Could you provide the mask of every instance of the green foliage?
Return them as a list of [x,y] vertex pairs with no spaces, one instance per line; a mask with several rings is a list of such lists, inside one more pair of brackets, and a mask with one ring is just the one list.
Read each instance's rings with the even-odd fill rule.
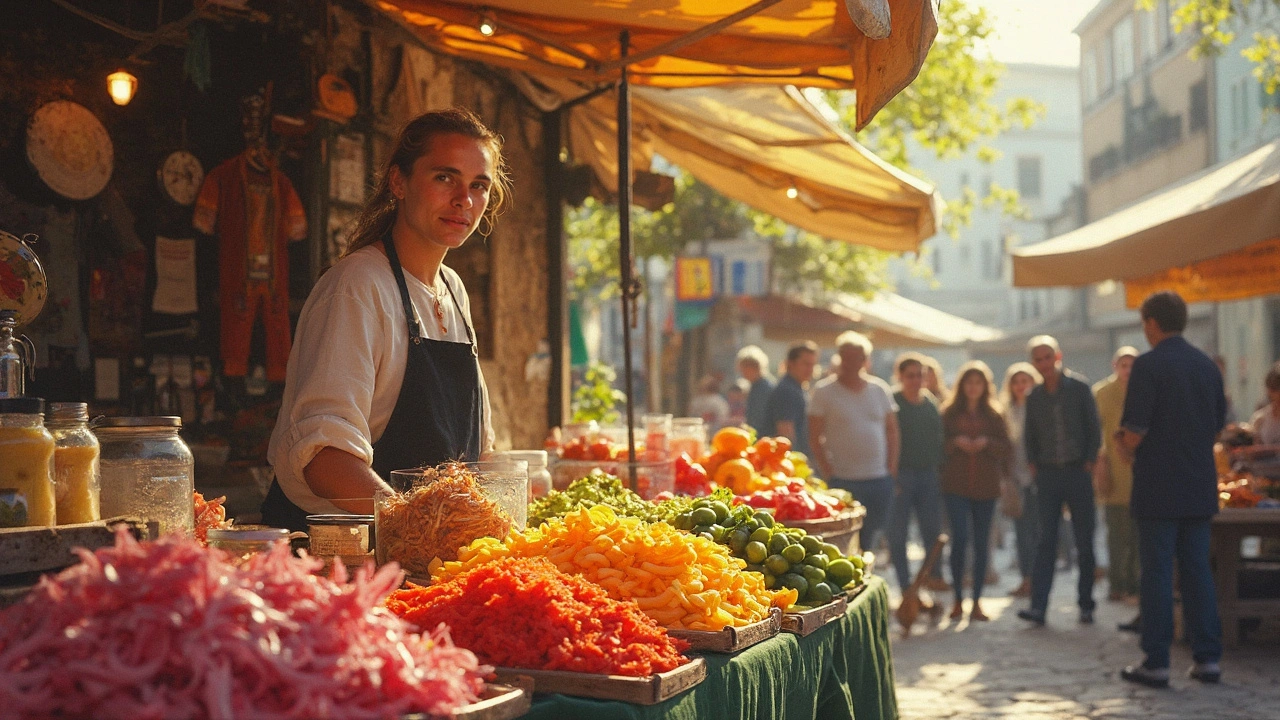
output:
[[588,365],[583,381],[574,391],[572,400],[573,422],[588,422],[594,420],[602,424],[614,423],[619,419],[619,412],[615,409],[618,404],[626,402],[626,394],[612,387],[617,378],[613,368],[599,361],[593,361]]
[[799,292],[816,288],[826,292],[844,292],[863,295],[869,295],[890,285],[886,267],[891,253],[875,249],[827,239],[812,233],[792,228],[771,215],[753,211],[756,233],[771,243],[774,278],[777,289],[783,292]]
[[[1190,32],[1195,34],[1196,40],[1190,51],[1191,58],[1195,59],[1220,56],[1236,38],[1237,34],[1246,24],[1259,18],[1271,6],[1280,9],[1280,0],[1180,0],[1172,0],[1171,26],[1175,32]],[[1275,93],[1280,85],[1280,41],[1276,29],[1276,21],[1271,19],[1266,29],[1254,33],[1252,45],[1242,50],[1240,54],[1255,64],[1253,74],[1264,86],[1268,93]],[[1140,10],[1154,11],[1156,0],[1138,0],[1137,5]]]
[[[1000,152],[984,142],[1013,127],[1028,128],[1045,113],[1043,105],[1028,98],[1014,98],[1001,105],[993,100],[1005,67],[992,57],[989,44],[995,29],[987,9],[959,0],[942,0],[939,9],[939,34],[916,80],[889,102],[863,130],[858,137],[886,161],[917,174],[908,157],[909,139],[941,160],[958,158],[972,152],[980,162],[991,163],[1000,157]],[[970,219],[979,197],[968,189],[960,197],[948,198],[942,228],[954,236]],[[1021,216],[1016,191],[993,185],[983,200],[985,206],[997,205],[1016,217]],[[854,105],[846,100],[842,91],[832,91],[833,104],[843,109],[843,120],[850,129],[854,126]]]

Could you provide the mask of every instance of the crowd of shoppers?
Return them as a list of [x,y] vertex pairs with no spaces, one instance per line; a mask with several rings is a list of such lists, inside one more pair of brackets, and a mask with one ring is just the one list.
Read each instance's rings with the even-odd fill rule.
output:
[[[963,618],[965,589],[970,589],[969,621],[987,620],[980,603],[987,582],[992,522],[998,510],[1013,521],[1020,582],[1009,594],[1030,599],[1018,617],[1044,626],[1059,552],[1059,528],[1064,515],[1069,520],[1078,559],[1076,593],[1080,624],[1093,623],[1095,570],[1094,538],[1099,506],[1106,525],[1108,599],[1139,604],[1140,618],[1120,627],[1140,632],[1144,661],[1121,670],[1123,679],[1152,686],[1168,685],[1175,559],[1195,664],[1189,676],[1205,682],[1218,682],[1221,638],[1209,558],[1209,523],[1217,507],[1213,444],[1229,412],[1219,365],[1180,336],[1186,324],[1186,305],[1176,293],[1160,292],[1147,299],[1140,311],[1150,350],[1144,354],[1127,345],[1114,352],[1111,375],[1094,386],[1065,366],[1058,340],[1043,334],[1028,342],[1028,360],[1008,367],[998,394],[990,368],[977,360],[961,366],[949,391],[936,359],[916,353],[901,354],[893,365],[896,388],[870,373],[871,341],[855,331],[839,336],[825,376],[814,381],[821,350],[811,342],[789,348],[779,381],[770,380],[768,359],[758,346],[745,347],[737,356],[748,423],[764,434],[786,435],[831,487],[844,488],[866,507],[862,545],[873,549],[883,529],[897,582],[905,590],[914,577],[906,548],[913,516],[923,545],[929,548],[944,529],[950,533],[950,584],[936,566],[925,587],[954,594],[951,619]],[[1270,402],[1252,417],[1261,443],[1280,446],[1280,367],[1279,363],[1265,379]]]

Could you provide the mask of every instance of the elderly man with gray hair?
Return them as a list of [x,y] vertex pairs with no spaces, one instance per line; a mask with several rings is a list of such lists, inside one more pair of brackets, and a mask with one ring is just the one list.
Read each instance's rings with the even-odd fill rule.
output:
[[897,474],[900,438],[896,413],[898,409],[888,384],[865,369],[872,350],[870,339],[851,330],[837,337],[837,353],[841,362],[836,375],[821,380],[815,387],[809,408],[809,432],[815,462],[830,486],[848,490],[867,510],[861,534],[863,548],[875,548],[876,536],[888,520],[894,496],[894,478]]

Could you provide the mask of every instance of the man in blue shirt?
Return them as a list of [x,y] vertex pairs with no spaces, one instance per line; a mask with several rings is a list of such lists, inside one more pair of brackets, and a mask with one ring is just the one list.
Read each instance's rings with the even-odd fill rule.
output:
[[739,373],[750,385],[746,401],[745,422],[759,433],[765,429],[767,417],[767,402],[775,384],[768,371],[768,358],[762,349],[754,345],[750,345],[741,349],[737,355],[737,366]]
[[805,387],[812,378],[817,363],[818,351],[816,344],[808,341],[790,347],[786,360],[786,373],[779,381],[768,397],[764,426],[758,429],[761,436],[784,436],[792,441],[792,448],[807,455],[811,453],[809,439]]
[[1032,571],[1030,608],[1018,611],[1018,617],[1038,625],[1044,624],[1056,563],[1058,530],[1064,504],[1069,508],[1078,554],[1078,590],[1079,622],[1091,625],[1095,606],[1093,595],[1095,562],[1094,539],[1096,519],[1091,474],[1101,443],[1100,419],[1090,385],[1084,378],[1063,367],[1061,350],[1053,336],[1041,335],[1031,339],[1028,345],[1031,362],[1042,375],[1044,381],[1032,390],[1026,401],[1024,440],[1037,491],[1040,532]]
[[1176,292],[1162,291],[1147,297],[1140,309],[1145,334],[1152,349],[1134,361],[1117,443],[1132,454],[1134,483],[1130,507],[1138,528],[1140,576],[1141,645],[1146,657],[1140,665],[1123,668],[1121,675],[1125,680],[1155,687],[1169,686],[1170,647],[1174,633],[1173,608],[1173,561],[1177,557],[1184,616],[1194,660],[1189,677],[1212,684],[1220,680],[1221,630],[1210,563],[1210,521],[1218,510],[1217,479],[1212,446],[1225,421],[1226,403],[1221,372],[1212,360],[1181,337],[1187,321],[1187,305]]

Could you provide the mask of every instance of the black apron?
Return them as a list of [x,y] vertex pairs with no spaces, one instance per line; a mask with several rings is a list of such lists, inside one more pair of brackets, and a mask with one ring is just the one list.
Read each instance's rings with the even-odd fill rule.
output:
[[[432,340],[422,335],[393,242],[388,237],[383,244],[398,286],[409,332],[409,342],[403,383],[392,414],[382,435],[373,445],[373,470],[388,482],[392,471],[437,465],[451,460],[478,461],[482,444],[483,400],[480,385],[480,373],[474,331],[468,323],[446,275],[444,282],[458,314],[466,326],[469,343]],[[305,531],[307,513],[288,499],[278,482],[273,481],[262,507],[263,524]]]

